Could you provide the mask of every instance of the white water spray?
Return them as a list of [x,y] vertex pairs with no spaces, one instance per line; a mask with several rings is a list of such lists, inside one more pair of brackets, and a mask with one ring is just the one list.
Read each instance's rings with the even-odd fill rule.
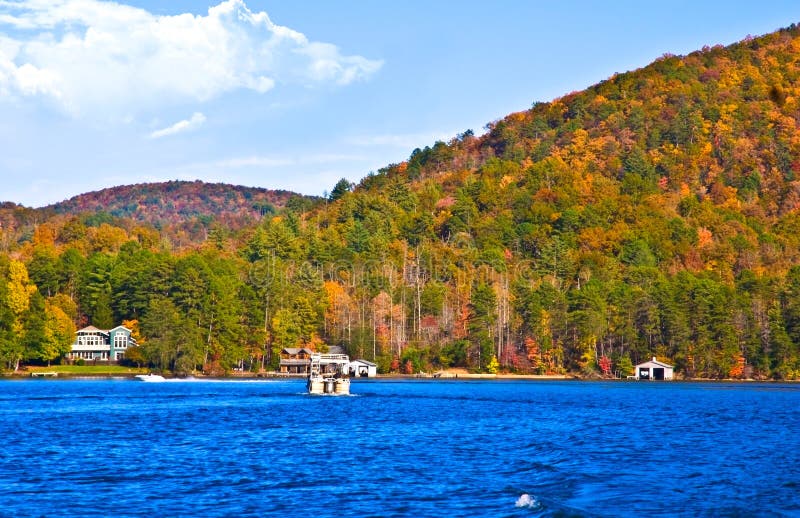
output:
[[524,492],[516,501],[515,506],[519,508],[526,508],[535,509],[540,507],[540,503],[536,499],[536,498]]

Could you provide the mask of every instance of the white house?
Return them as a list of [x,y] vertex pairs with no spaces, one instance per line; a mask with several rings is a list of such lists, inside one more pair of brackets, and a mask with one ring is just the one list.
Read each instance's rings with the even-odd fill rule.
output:
[[350,362],[348,371],[351,377],[375,377],[377,373],[377,364],[361,359]]
[[657,361],[656,357],[653,357],[652,360],[639,364],[635,366],[635,378],[638,380],[673,380],[673,375],[674,367],[663,362]]
[[71,346],[71,350],[67,355],[67,359],[74,361],[80,359],[92,361],[111,362],[116,362],[123,359],[126,350],[130,347],[137,346],[136,340],[131,335],[131,330],[123,326],[118,326],[109,330],[104,330],[89,326],[77,331],[75,341]]

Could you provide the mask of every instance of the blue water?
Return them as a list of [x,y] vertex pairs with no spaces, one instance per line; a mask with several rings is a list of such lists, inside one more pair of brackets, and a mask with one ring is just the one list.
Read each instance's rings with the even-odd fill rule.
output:
[[800,385],[758,384],[611,383],[514,381],[353,381],[351,397],[306,396],[302,380],[144,383],[124,380],[76,381],[0,381],[0,516],[521,516],[800,516]]

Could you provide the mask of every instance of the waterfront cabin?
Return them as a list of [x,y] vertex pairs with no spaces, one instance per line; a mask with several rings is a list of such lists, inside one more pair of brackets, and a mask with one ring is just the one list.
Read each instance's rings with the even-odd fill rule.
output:
[[640,380],[673,380],[673,375],[674,367],[668,364],[658,361],[654,356],[652,360],[639,364],[635,366],[635,379]]
[[375,377],[377,373],[377,364],[361,359],[350,362],[349,367],[349,373],[351,377]]
[[308,348],[283,348],[280,353],[279,372],[283,374],[308,374],[310,371],[311,358],[312,350]]
[[137,346],[136,340],[131,335],[131,330],[123,326],[118,326],[109,330],[102,330],[90,325],[77,331],[75,340],[66,356],[67,360],[72,361],[82,360],[95,362],[116,363],[123,359],[128,348]]

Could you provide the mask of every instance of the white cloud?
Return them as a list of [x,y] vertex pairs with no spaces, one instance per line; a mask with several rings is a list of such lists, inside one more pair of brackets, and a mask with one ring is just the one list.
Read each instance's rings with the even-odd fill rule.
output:
[[361,147],[390,147],[408,149],[433,145],[438,140],[446,142],[457,135],[458,131],[450,131],[448,132],[414,133],[404,134],[362,135],[351,136],[344,139],[346,143]]
[[194,162],[155,167],[144,173],[138,171],[132,174],[120,174],[117,180],[109,185],[145,182],[159,182],[177,179],[184,180],[201,180],[207,182],[219,182],[231,184],[259,186],[275,189],[285,189],[301,193],[319,195],[332,188],[341,177],[357,179],[373,166],[373,159],[364,155],[327,153],[322,152],[305,154],[261,154],[234,156],[201,162]]
[[291,165],[295,163],[293,159],[276,157],[258,156],[246,156],[220,160],[209,164],[194,164],[188,167],[198,167],[202,168],[210,165],[215,168],[230,169],[249,167],[270,168]]
[[228,158],[214,161],[187,164],[177,167],[178,170],[199,172],[210,171],[221,171],[248,168],[268,169],[304,166],[326,165],[344,162],[363,162],[369,158],[362,155],[319,153],[320,154],[275,156],[265,155],[254,155]]
[[183,14],[170,16],[155,15],[143,9],[97,0],[0,0],[0,29],[11,28],[0,39],[0,97],[24,97],[39,96],[49,98],[73,115],[121,118],[169,104],[206,101],[239,88],[264,93],[281,84],[311,86],[323,84],[345,85],[368,77],[382,67],[382,61],[343,55],[334,44],[310,41],[303,34],[272,22],[266,12],[251,12],[243,0],[226,0],[209,9],[206,15]]
[[155,139],[176,134],[182,132],[193,129],[200,126],[205,122],[206,118],[201,112],[195,112],[190,119],[182,120],[168,127],[154,131],[149,134],[150,138]]

